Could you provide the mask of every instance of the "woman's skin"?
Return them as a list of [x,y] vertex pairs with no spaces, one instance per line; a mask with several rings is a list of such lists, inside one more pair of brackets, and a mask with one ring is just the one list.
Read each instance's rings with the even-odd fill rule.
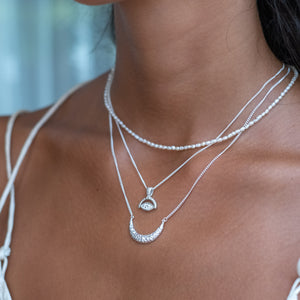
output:
[[[266,117],[244,134],[233,147],[208,170],[184,205],[167,223],[161,236],[153,244],[139,245],[131,239],[128,232],[129,214],[118,181],[109,146],[108,119],[102,96],[107,74],[103,74],[75,92],[39,133],[23,164],[16,181],[16,212],[11,254],[6,278],[14,300],[51,299],[93,300],[112,299],[241,299],[245,300],[264,299],[285,300],[296,275],[296,265],[300,252],[300,204],[299,199],[300,165],[299,107],[300,87],[298,82],[280,104]],[[280,69],[281,65],[266,45],[260,25],[254,0],[177,0],[125,0],[115,4],[117,56],[115,80],[112,87],[112,100],[116,111],[128,126],[151,140],[167,144],[186,144],[213,138],[226,125],[263,83]],[[177,205],[206,164],[224,148],[225,144],[215,145],[200,155],[154,193],[160,209],[150,213],[141,212],[136,206],[146,194],[116,133],[115,138],[117,155],[128,196],[135,215],[135,227],[142,233],[154,232],[162,219]],[[128,143],[147,183],[154,186],[192,152],[169,152],[148,148],[126,135]],[[19,117],[13,135],[13,164],[28,133],[45,111],[40,111]],[[289,77],[271,94],[269,102],[273,101],[288,84]],[[2,190],[7,182],[4,167],[0,171],[0,185]],[[1,219],[1,235],[5,234],[7,208]],[[0,120],[0,136],[4,137],[7,119]],[[81,1],[86,4],[104,4],[110,1]],[[0,150],[0,165],[5,166],[4,153]]]

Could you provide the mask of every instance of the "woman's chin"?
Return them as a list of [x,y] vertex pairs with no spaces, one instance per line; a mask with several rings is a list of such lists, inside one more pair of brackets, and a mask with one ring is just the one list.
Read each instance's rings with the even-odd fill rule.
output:
[[115,0],[73,0],[75,1],[82,4],[91,5],[100,5],[112,3],[124,1],[122,0],[117,1]]

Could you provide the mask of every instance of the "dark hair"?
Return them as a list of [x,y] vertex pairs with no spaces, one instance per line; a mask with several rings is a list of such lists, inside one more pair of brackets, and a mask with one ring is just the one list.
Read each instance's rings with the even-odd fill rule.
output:
[[275,55],[283,62],[289,65],[293,65],[300,71],[300,0],[257,0],[257,5],[263,30],[267,43]]

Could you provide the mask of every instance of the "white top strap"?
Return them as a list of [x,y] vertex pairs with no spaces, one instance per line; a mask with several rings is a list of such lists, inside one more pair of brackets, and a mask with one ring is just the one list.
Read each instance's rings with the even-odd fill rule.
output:
[[28,151],[38,132],[58,109],[69,97],[74,91],[78,89],[87,83],[83,83],[76,86],[63,96],[52,106],[48,110],[40,120],[36,124],[29,134],[22,148],[17,160],[16,164],[11,173],[11,175],[6,185],[2,195],[0,199],[0,214],[2,211],[3,207],[10,192],[19,170],[22,163]]
[[11,141],[13,128],[17,117],[24,111],[20,111],[11,116],[8,122],[5,138],[5,148],[6,168],[8,181],[0,199],[0,214],[10,193],[10,203],[9,210],[7,231],[4,244],[0,249],[0,300],[10,300],[12,299],[5,281],[5,275],[8,264],[8,257],[11,251],[10,246],[14,223],[15,207],[15,197],[14,182],[15,180],[21,165],[32,143],[39,131],[42,127],[68,98],[72,93],[87,83],[81,83],[73,88],[59,99],[54,105],[50,107],[40,120],[38,121],[29,134],[23,146],[19,155],[15,166],[12,171],[11,160]]
[[297,269],[298,277],[295,281],[292,287],[288,296],[287,300],[298,300],[298,296],[300,293],[300,260],[299,258],[297,265]]
[[[11,237],[14,223],[15,201],[15,193],[14,186],[13,184],[10,193],[10,202],[8,219],[7,232],[4,244],[0,249],[0,260],[4,262],[1,267],[1,277],[4,278],[7,267],[7,262],[8,264],[7,258],[10,254],[10,249]],[[12,133],[15,121],[20,112],[16,112],[8,121],[7,128],[5,138],[5,150],[6,166],[7,178],[9,179],[11,175],[11,141]]]
[[[0,300],[10,300],[12,299],[5,280],[5,274],[7,269],[8,261],[8,257],[10,254],[10,248],[11,238],[13,227],[14,222],[15,202],[15,196],[14,185],[12,185],[10,195],[10,199],[9,214],[8,219],[7,232],[4,244],[0,249],[0,259],[1,263],[0,270],[1,274],[0,275]],[[10,157],[11,149],[11,139],[13,127],[16,119],[19,114],[19,112],[12,115],[8,122],[5,138],[5,152],[6,164],[7,178],[9,179],[11,172],[11,155]]]

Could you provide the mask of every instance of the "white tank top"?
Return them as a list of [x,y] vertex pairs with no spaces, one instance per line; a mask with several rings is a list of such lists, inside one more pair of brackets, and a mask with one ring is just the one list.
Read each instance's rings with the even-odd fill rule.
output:
[[[12,132],[16,118],[23,111],[20,111],[11,116],[8,122],[5,138],[5,146],[6,168],[8,181],[0,198],[0,215],[8,198],[10,197],[8,221],[7,231],[4,243],[0,249],[0,300],[12,300],[12,298],[9,289],[5,280],[5,275],[8,264],[8,258],[11,251],[10,246],[14,223],[15,201],[14,182],[23,161],[32,143],[39,131],[50,118],[69,97],[72,93],[87,83],[83,83],[74,87],[66,94],[58,100],[55,104],[50,107],[42,117],[35,125],[29,134],[21,150],[14,168],[12,169],[10,156],[11,148],[11,142]],[[295,281],[286,300],[298,300],[298,296],[300,293],[300,258],[297,265],[298,278]]]

